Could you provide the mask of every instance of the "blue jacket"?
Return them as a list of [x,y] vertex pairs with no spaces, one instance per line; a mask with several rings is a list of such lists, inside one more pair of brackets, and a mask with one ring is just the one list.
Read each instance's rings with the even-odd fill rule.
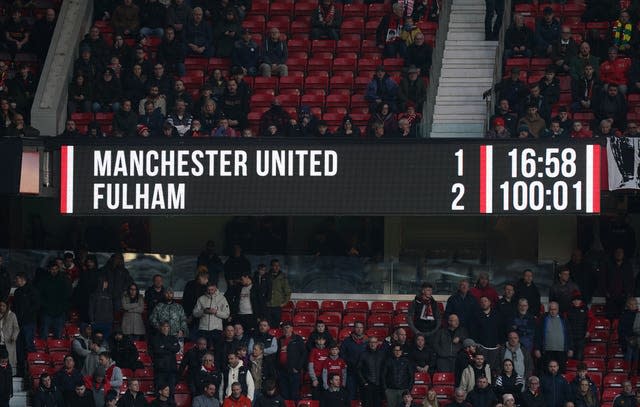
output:
[[464,298],[460,294],[458,291],[455,294],[451,295],[447,301],[445,312],[445,320],[447,320],[450,315],[455,314],[458,316],[461,326],[472,328],[472,323],[477,316],[480,310],[477,300],[468,292]]
[[256,68],[258,64],[260,56],[259,48],[255,42],[251,40],[247,43],[241,40],[235,42],[231,57],[232,61],[232,64],[246,68]]
[[347,364],[349,369],[355,369],[361,354],[365,351],[367,344],[366,337],[363,337],[361,341],[357,342],[354,339],[352,335],[343,340],[340,349],[340,354]]
[[366,90],[365,97],[369,102],[375,102],[379,97],[383,102],[392,103],[396,103],[399,87],[387,73],[385,76],[380,80],[374,77],[369,83]]
[[[539,329],[535,331],[536,333],[535,348],[543,352],[546,339],[545,335],[546,329],[550,316],[547,312],[541,320]],[[571,336],[569,335],[567,326],[566,319],[560,316],[561,322],[564,338],[564,350],[565,352],[572,349],[572,345]]]
[[540,379],[540,389],[546,403],[546,407],[563,407],[567,401],[572,400],[572,392],[570,386],[561,374],[553,376],[547,374],[542,376]]

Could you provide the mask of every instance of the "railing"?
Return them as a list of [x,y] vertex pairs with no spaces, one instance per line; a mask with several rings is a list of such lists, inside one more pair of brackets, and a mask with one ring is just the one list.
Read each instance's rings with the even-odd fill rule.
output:
[[[498,47],[496,51],[494,70],[493,86],[501,81],[503,73],[502,70],[505,39],[507,29],[511,23],[511,0],[505,0],[505,7],[499,37]],[[490,126],[490,118],[494,113],[496,102],[495,104],[496,96],[495,91],[492,86],[491,94],[486,98],[487,108],[487,113],[485,119],[485,130],[488,130]]]
[[435,104],[442,67],[442,62],[444,54],[445,46],[449,28],[449,22],[451,10],[451,0],[441,2],[440,18],[436,35],[436,40],[432,56],[432,65],[430,71],[430,82],[427,91],[427,97],[423,109],[423,117],[420,134],[421,137],[427,137],[431,134]]

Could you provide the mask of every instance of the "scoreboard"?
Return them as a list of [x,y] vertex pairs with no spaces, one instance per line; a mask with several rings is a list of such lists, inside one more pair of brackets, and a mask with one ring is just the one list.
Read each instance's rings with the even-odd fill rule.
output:
[[285,139],[207,139],[176,142],[157,140],[114,141],[98,144],[63,145],[60,150],[61,172],[60,212],[71,215],[332,215],[561,214],[596,214],[600,212],[600,144],[586,142],[560,143],[554,142],[393,140],[389,142],[338,141]]

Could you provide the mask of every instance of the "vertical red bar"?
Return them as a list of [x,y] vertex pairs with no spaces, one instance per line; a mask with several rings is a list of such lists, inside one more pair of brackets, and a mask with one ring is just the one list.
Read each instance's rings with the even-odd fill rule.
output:
[[593,150],[593,213],[600,213],[601,177],[601,145],[594,145]]
[[67,165],[68,153],[67,146],[62,146],[61,148],[60,163],[61,161],[60,182],[60,213],[68,213],[67,200],[67,176],[68,178],[67,170],[68,172]]
[[479,199],[480,199],[479,205],[480,209],[480,213],[486,213],[486,146],[481,144],[480,149],[480,195]]

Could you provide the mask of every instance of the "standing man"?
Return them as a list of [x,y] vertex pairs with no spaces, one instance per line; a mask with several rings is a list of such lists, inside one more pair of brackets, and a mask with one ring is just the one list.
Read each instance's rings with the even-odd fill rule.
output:
[[559,304],[556,302],[549,302],[549,311],[542,319],[536,333],[535,357],[542,360],[543,366],[551,366],[552,361],[556,366],[560,366],[560,372],[563,373],[567,358],[573,356],[571,337],[569,334],[566,320],[559,314]]
[[15,279],[17,287],[14,293],[13,305],[20,329],[17,342],[17,370],[19,377],[23,374],[25,366],[24,364],[27,358],[27,352],[35,352],[34,340],[36,327],[37,315],[40,303],[40,296],[37,290],[32,284],[28,283],[25,272],[18,272]]
[[54,261],[50,261],[48,268],[48,274],[44,276],[40,282],[38,289],[40,296],[40,301],[42,306],[40,336],[42,338],[47,338],[49,333],[49,328],[53,327],[53,336],[57,339],[61,339],[65,320],[70,307],[71,288],[71,284],[68,278],[60,273],[59,265]]
[[416,334],[422,334],[429,338],[439,328],[440,322],[440,312],[438,308],[437,301],[432,297],[433,287],[430,283],[426,282],[422,284],[420,294],[416,296],[409,307],[407,321],[410,329]]
[[222,293],[220,293],[215,282],[209,281],[206,294],[199,298],[193,311],[193,316],[199,319],[199,327],[198,336],[206,337],[210,347],[220,340],[223,326],[223,320],[229,318],[230,314],[229,306],[226,299]]
[[239,323],[250,332],[254,331],[257,325],[256,314],[259,314],[258,308],[260,300],[258,290],[253,284],[250,271],[243,271],[239,279],[239,285],[229,290],[231,294],[228,298],[232,316],[234,316],[234,322]]
[[222,375],[222,382],[220,386],[220,398],[223,399],[233,394],[233,388],[238,382],[240,385],[242,394],[252,400],[254,399],[254,381],[250,370],[243,362],[236,353],[232,352],[227,355],[228,364]]
[[[501,28],[504,11],[504,0],[485,0],[486,11],[485,12],[485,41],[494,41],[498,40],[499,33]],[[494,13],[495,15],[495,23],[494,20]]]
[[368,339],[368,346],[365,352],[363,352],[358,363],[357,373],[360,383],[361,399],[364,407],[381,407],[382,401],[382,369],[385,357],[385,352],[378,347],[379,343],[377,337],[373,336]]
[[548,363],[548,371],[540,379],[540,389],[546,403],[546,407],[564,407],[565,403],[572,400],[572,392],[570,386],[565,379],[559,372],[559,363],[555,360],[551,359]]
[[145,290],[145,303],[146,301],[148,315],[152,314],[155,307],[160,303],[164,301],[165,297],[165,289],[163,283],[163,278],[160,274],[155,274],[152,279],[152,284],[149,288]]
[[469,282],[466,280],[461,280],[458,285],[458,291],[448,298],[445,310],[445,316],[448,317],[453,314],[457,315],[460,326],[469,329],[472,322],[476,317],[480,310],[477,300],[471,295],[470,291]]
[[279,369],[280,388],[283,396],[286,400],[293,400],[297,402],[300,398],[299,392],[302,373],[307,357],[305,344],[302,338],[298,335],[293,333],[293,327],[291,322],[286,321],[282,323],[283,333],[278,342],[278,351],[277,358]]
[[402,394],[407,391],[410,391],[413,385],[414,373],[414,369],[411,363],[407,357],[403,355],[403,347],[398,344],[394,344],[391,350],[393,354],[389,357],[384,365],[383,372],[381,376],[382,382],[382,386],[385,390],[386,399],[389,406],[397,406],[401,405],[402,399]]
[[554,301],[558,303],[560,308],[560,312],[564,314],[568,311],[571,306],[571,299],[574,292],[579,292],[580,288],[570,279],[570,270],[564,266],[558,273],[558,281],[551,286],[549,293],[549,300],[550,302]]
[[269,300],[267,303],[267,313],[269,321],[272,326],[279,326],[281,319],[281,309],[290,301],[291,295],[291,290],[286,275],[281,270],[281,266],[278,259],[273,259],[271,262],[270,278],[271,282],[271,295]]
[[457,315],[453,314],[448,316],[447,327],[442,327],[434,334],[433,343],[433,347],[437,356],[437,370],[443,372],[454,372],[456,356],[463,346],[463,341],[468,337],[467,330],[460,326],[459,320]]
[[160,332],[152,338],[150,345],[153,357],[154,377],[154,384],[157,388],[162,384],[167,384],[170,388],[172,394],[176,383],[177,373],[177,366],[176,355],[180,350],[180,346],[177,337],[170,334],[170,325],[168,321],[163,321],[160,326]]
[[340,345],[340,354],[347,364],[347,388],[350,399],[353,400],[357,399],[358,376],[357,375],[357,365],[361,355],[365,350],[367,346],[367,340],[364,334],[364,323],[359,321],[354,324],[354,329],[349,337],[345,338]]

